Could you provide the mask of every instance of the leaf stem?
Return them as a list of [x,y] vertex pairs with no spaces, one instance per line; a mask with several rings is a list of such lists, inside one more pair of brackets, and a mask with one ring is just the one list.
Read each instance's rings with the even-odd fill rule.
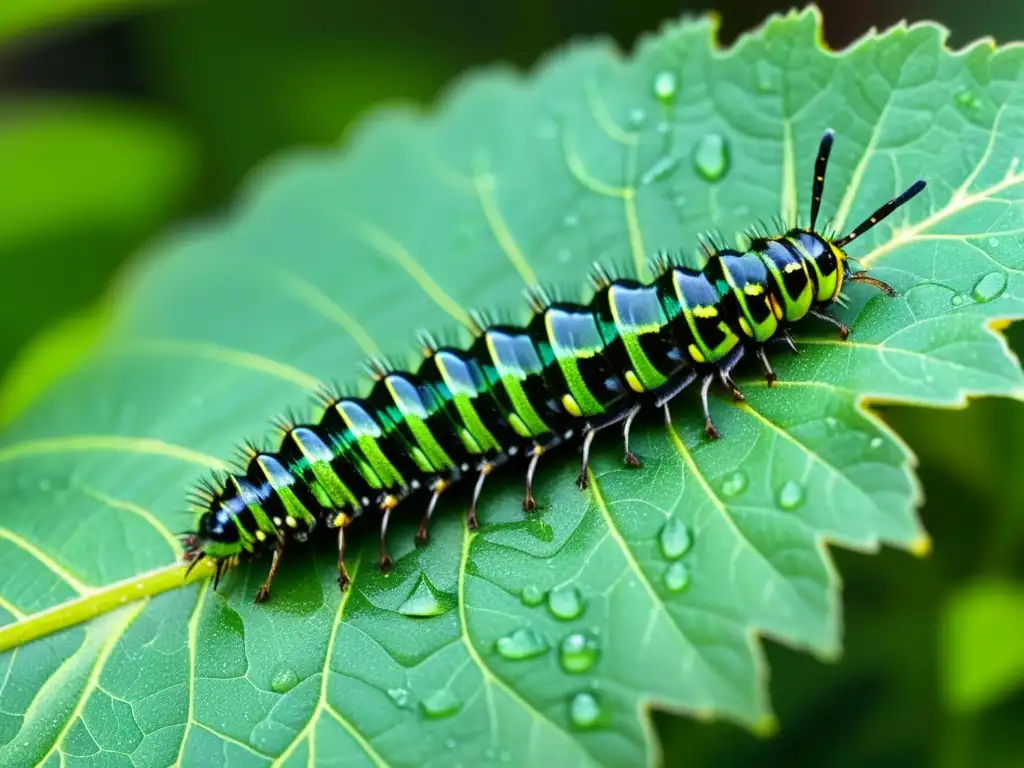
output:
[[210,578],[213,572],[213,564],[208,559],[201,562],[186,576],[187,563],[175,563],[89,592],[72,600],[55,605],[0,628],[0,653],[27,643],[49,634],[63,630],[89,620],[134,601],[150,597],[181,586]]

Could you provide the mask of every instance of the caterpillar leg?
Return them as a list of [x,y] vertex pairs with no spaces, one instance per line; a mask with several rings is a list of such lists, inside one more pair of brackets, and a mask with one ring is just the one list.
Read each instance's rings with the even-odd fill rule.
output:
[[705,431],[708,436],[713,439],[718,439],[722,436],[714,424],[711,418],[708,399],[708,393],[711,385],[715,378],[715,374],[711,373],[706,375],[702,380],[701,393],[701,397],[705,420]]
[[525,496],[521,506],[526,513],[532,511],[536,508],[536,504],[533,494],[533,482],[536,469],[541,455],[545,452],[545,448],[536,442],[532,449],[532,455],[527,470]]
[[[641,406],[637,405],[626,410],[609,416],[598,422],[587,424],[584,428],[584,439],[582,449],[581,467],[577,479],[577,487],[582,491],[588,487],[587,473],[589,462],[589,455],[593,439],[600,430],[625,420],[629,426]],[[640,464],[634,455],[633,460]],[[627,454],[631,456],[628,452],[628,439],[627,442]]]
[[746,349],[742,346],[737,346],[729,354],[719,365],[718,373],[721,383],[730,390],[734,401],[741,402],[745,401],[744,395],[737,388],[731,376],[731,371],[739,362],[742,358]]
[[655,399],[655,406],[663,409],[666,425],[671,425],[671,415],[668,407],[668,403],[687,387],[697,379],[697,372],[691,369],[686,376],[673,386]]
[[848,327],[837,318],[826,312],[811,309],[808,314],[820,320],[830,324],[838,328],[840,332],[840,339],[845,340],[849,337],[850,331]]
[[380,505],[381,510],[383,513],[381,521],[380,538],[380,569],[383,573],[387,573],[391,569],[393,562],[389,555],[387,547],[387,530],[391,513],[399,502],[395,496],[389,494],[385,496]]
[[345,528],[348,524],[349,518],[345,516],[344,522],[338,526],[338,559],[337,563],[338,573],[338,581],[339,589],[343,592],[347,588],[351,581],[344,563],[345,545]]
[[279,540],[273,551],[271,566],[267,576],[260,588],[255,599],[257,603],[266,601],[269,596],[271,583],[279,566],[284,547],[284,540]]
[[474,487],[471,504],[467,514],[467,525],[470,530],[476,530],[479,526],[476,511],[477,504],[481,493],[485,478],[490,474],[494,467],[492,463],[486,462],[480,466],[476,483]]
[[777,376],[772,367],[763,346],[759,346],[755,353],[760,363],[765,375],[767,386],[772,387],[777,380]]
[[632,424],[641,409],[640,405],[636,405],[631,409],[626,418],[623,425],[624,454],[624,460],[626,465],[632,467],[640,467],[641,463],[639,459],[630,449],[630,432]]
[[415,537],[417,543],[425,545],[429,539],[428,528],[430,520],[435,509],[440,496],[449,486],[449,482],[438,478],[435,482],[432,488],[432,495],[420,524],[418,531]]
[[800,354],[800,351],[796,345],[789,331],[787,329],[777,337],[778,341],[784,344],[795,354]]

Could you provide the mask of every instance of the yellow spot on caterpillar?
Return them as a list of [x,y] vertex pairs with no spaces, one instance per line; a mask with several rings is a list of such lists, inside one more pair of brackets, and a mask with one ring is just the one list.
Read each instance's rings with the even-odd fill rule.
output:
[[509,424],[518,435],[525,438],[531,437],[530,431],[522,420],[518,415],[513,413],[509,415],[508,420]]
[[694,316],[702,318],[710,318],[718,316],[718,311],[714,306],[699,305],[694,307],[693,307],[691,311]]
[[787,264],[784,268],[784,272],[789,273],[799,271],[803,268],[800,262],[792,262]]
[[753,332],[748,322],[745,317],[739,317],[739,323],[741,330],[749,337],[753,337]]
[[569,414],[575,417],[582,417],[582,412],[578,404],[570,394],[565,394],[562,398],[562,406]]
[[627,370],[625,373],[625,379],[630,388],[636,392],[643,393],[645,390],[642,384],[633,370]]
[[761,284],[747,284],[744,288],[744,293],[749,296],[755,296],[759,295],[763,292],[764,288]]
[[707,360],[702,353],[696,345],[691,343],[688,347],[688,351],[690,356],[695,362],[699,363],[703,363]]
[[769,294],[768,299],[773,313],[776,319],[781,321],[783,318],[783,310],[777,299],[773,294]]
[[380,508],[384,511],[394,509],[398,504],[398,500],[395,496],[391,494],[387,494],[382,500],[380,504]]
[[297,528],[297,520],[292,516],[290,515],[285,518],[285,524],[290,528]]
[[257,530],[255,534],[256,539],[261,542],[265,541],[267,537],[265,533],[261,530]]
[[921,558],[927,557],[932,552],[932,541],[928,534],[921,534],[910,544],[910,552],[915,556]]

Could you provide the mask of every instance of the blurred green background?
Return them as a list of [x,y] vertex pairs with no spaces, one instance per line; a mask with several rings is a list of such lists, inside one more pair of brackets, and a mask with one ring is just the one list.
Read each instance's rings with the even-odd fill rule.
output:
[[[371,105],[398,98],[427,103],[446,82],[469,67],[499,59],[527,67],[547,50],[577,35],[610,34],[628,49],[638,33],[655,28],[666,18],[713,8],[721,14],[725,42],[789,5],[763,0],[727,0],[711,5],[683,5],[677,0],[531,0],[479,3],[468,0],[384,0],[363,5],[324,0],[225,0],[215,3],[134,0],[2,0],[0,8],[0,365],[9,382],[0,403],[0,424],[41,382],[18,379],[18,360],[46,358],[57,371],[87,339],[117,265],[177,223],[223,213],[248,171],[283,148],[333,145],[354,117]],[[965,411],[938,412],[886,407],[879,409],[917,451],[927,501],[922,513],[937,550],[908,573],[903,553],[835,554],[844,580],[846,655],[834,665],[770,644],[771,691],[783,729],[773,740],[763,742],[726,724],[705,725],[667,715],[656,716],[667,765],[714,764],[1013,766],[1024,766],[1024,446],[1024,405],[980,400]],[[1024,8],[997,0],[824,0],[827,42],[839,48],[874,27],[932,18],[948,26],[956,47],[989,33],[1001,43],[1024,38]],[[1007,332],[1018,355],[1024,348],[1024,327]]]

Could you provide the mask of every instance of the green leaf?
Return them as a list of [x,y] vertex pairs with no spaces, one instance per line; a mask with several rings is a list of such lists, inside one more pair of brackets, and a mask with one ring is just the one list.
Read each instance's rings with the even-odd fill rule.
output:
[[[169,219],[179,209],[198,172],[196,147],[182,128],[156,112],[113,101],[82,100],[71,97],[9,99],[0,110],[0,150],[0,252],[0,371],[6,368],[16,349],[48,323],[61,319],[94,301],[106,286],[116,265],[138,247],[140,240]],[[69,338],[46,343],[55,363],[67,354]],[[10,416],[7,404],[0,401],[0,425]]]
[[0,641],[7,649],[36,633],[32,615],[72,599],[66,624],[87,614],[94,599],[113,606],[131,590],[131,578],[179,555],[170,532],[184,527],[182,496],[204,469],[221,465],[242,438],[267,434],[269,418],[305,400],[317,382],[347,375],[367,353],[410,351],[415,328],[452,329],[471,307],[514,307],[525,281],[578,284],[592,260],[636,262],[661,248],[693,248],[701,230],[738,231],[759,217],[806,212],[816,143],[829,123],[839,129],[823,212],[839,225],[854,223],[919,175],[930,183],[925,193],[850,249],[902,293],[891,300],[854,287],[846,344],[818,326],[801,328],[802,356],[776,356],[780,384],[769,391],[755,369],[743,368],[744,405],[716,396],[712,408],[725,439],[707,442],[694,395],[681,400],[669,430],[654,417],[634,434],[643,469],[625,470],[615,439],[601,441],[589,494],[575,489],[576,456],[569,450],[541,464],[538,515],[525,519],[520,477],[489,479],[479,533],[463,526],[464,494],[445,499],[426,549],[412,545],[420,509],[401,509],[390,539],[395,571],[378,573],[374,520],[352,533],[353,587],[341,597],[335,585],[331,536],[287,552],[269,604],[251,602],[268,563],[235,569],[214,595],[207,582],[156,595],[168,580],[153,575],[138,592],[145,600],[5,653],[1,756],[43,761],[61,754],[162,765],[210,758],[242,764],[327,762],[339,755],[358,763],[579,764],[637,765],[657,759],[643,707],[654,705],[771,730],[760,635],[833,659],[842,650],[838,584],[825,544],[874,552],[882,543],[926,553],[929,541],[914,513],[921,499],[908,449],[861,405],[867,399],[950,407],[981,394],[1024,397],[1024,375],[991,322],[1024,316],[1024,175],[1015,159],[1024,131],[1024,48],[947,51],[935,25],[896,28],[837,55],[820,48],[820,19],[811,11],[779,18],[722,52],[709,19],[668,26],[624,61],[605,43],[579,44],[551,58],[527,79],[499,70],[465,79],[430,119],[392,109],[355,132],[339,153],[306,153],[267,168],[227,220],[183,234],[125,277],[109,335],[82,366],[13,422],[0,444],[0,593],[10,622]]
[[987,580],[970,584],[951,595],[945,607],[943,622],[942,668],[944,696],[948,707],[955,712],[979,712],[1024,685],[1024,650],[1016,640],[1024,629],[1024,586],[1016,582]]
[[6,44],[15,39],[39,32],[44,29],[58,27],[72,21],[88,20],[126,8],[138,9],[141,5],[143,8],[165,0],[6,0],[0,7],[0,45]]

